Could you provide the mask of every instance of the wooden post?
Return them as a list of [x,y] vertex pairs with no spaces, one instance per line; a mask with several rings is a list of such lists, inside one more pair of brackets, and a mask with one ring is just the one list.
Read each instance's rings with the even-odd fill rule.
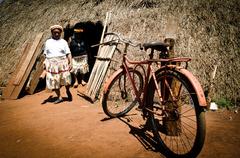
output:
[[[167,25],[166,34],[164,42],[169,44],[169,46],[168,57],[171,58],[175,57],[174,47],[175,43],[177,28],[177,23],[176,19],[170,18]],[[181,121],[180,119],[176,120],[176,118],[170,113],[172,112],[168,113],[168,117],[164,117],[163,120],[163,124],[166,134],[172,136],[178,136],[181,132]],[[165,99],[169,100],[173,100],[171,93],[172,93],[173,97],[177,97],[177,94],[179,94],[181,90],[181,86],[178,80],[172,79],[167,79],[166,81],[169,85],[172,92],[167,91],[163,92],[165,95],[164,94]],[[172,111],[173,113],[174,109],[178,108],[178,111],[181,112],[181,109],[171,102],[170,101],[167,105],[166,103],[166,109],[168,109],[168,111]],[[172,63],[163,63],[165,64],[169,64],[180,65],[180,63],[176,63],[170,62]],[[178,100],[177,105],[181,104]],[[166,83],[162,83],[163,86]]]

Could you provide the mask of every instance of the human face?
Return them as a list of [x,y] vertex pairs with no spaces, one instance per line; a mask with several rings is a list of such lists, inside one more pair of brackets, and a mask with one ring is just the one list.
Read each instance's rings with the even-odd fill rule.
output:
[[83,34],[81,33],[75,33],[75,38],[79,40],[82,38]]
[[52,29],[52,38],[56,40],[60,39],[61,35],[61,33],[62,31],[58,29],[54,29],[53,31]]

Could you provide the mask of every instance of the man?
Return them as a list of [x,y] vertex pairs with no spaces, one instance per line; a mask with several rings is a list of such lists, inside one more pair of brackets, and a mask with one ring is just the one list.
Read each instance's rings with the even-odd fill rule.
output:
[[46,78],[46,82],[47,88],[52,90],[55,91],[55,92],[57,96],[57,100],[53,103],[57,104],[63,101],[63,99],[60,92],[61,85],[64,85],[66,88],[66,93],[68,96],[68,100],[72,102],[72,96],[69,89],[70,89],[71,81],[71,76],[70,72],[72,63],[72,58],[70,50],[68,44],[65,40],[61,38],[61,34],[63,30],[62,26],[58,25],[54,25],[50,27],[52,38],[48,39],[45,43],[44,53],[45,57],[44,66],[45,64]]

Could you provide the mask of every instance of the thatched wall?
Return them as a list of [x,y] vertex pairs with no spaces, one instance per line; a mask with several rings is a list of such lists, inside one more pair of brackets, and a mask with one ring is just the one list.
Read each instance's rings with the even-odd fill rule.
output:
[[240,0],[230,0],[226,1],[222,0],[120,0],[93,0],[89,1],[83,0],[53,0],[49,1],[41,0],[36,1],[20,0],[5,0],[0,6],[0,52],[1,56],[0,61],[0,86],[6,86],[7,81],[14,70],[17,62],[21,55],[17,50],[25,41],[32,38],[39,32],[44,31],[48,31],[49,26],[57,23],[62,25],[66,24],[68,20],[87,21],[95,21],[100,20],[104,21],[106,12],[112,10],[112,17],[111,30],[121,33],[125,36],[130,36],[133,40],[144,42],[157,40],[161,40],[167,35],[169,19],[176,23],[176,28],[175,32],[176,42],[175,50],[178,56],[189,56],[193,59],[190,65],[190,69],[200,80],[205,89],[209,84],[210,78],[214,65],[218,65],[216,76],[214,83],[214,98],[227,98],[233,100],[239,99],[240,95],[240,58],[239,45],[240,34],[239,30],[240,22],[240,6]]

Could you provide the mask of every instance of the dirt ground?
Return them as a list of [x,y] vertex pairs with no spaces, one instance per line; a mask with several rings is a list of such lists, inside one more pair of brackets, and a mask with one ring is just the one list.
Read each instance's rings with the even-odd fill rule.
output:
[[[65,102],[56,105],[51,102],[43,102],[50,96],[55,94],[46,91],[42,91],[33,95],[29,95],[17,100],[0,100],[0,158],[164,158],[160,151],[156,151],[154,145],[149,138],[147,134],[140,130],[141,126],[144,122],[138,112],[133,110],[129,116],[121,119],[110,119],[104,114],[98,101],[93,104],[82,98],[77,90],[72,88],[73,102]],[[203,149],[198,157],[201,158],[236,158],[240,156],[239,148],[240,146],[240,117],[238,112],[234,112],[218,110],[214,112],[210,111],[206,111],[207,133],[205,143]],[[63,88],[62,93],[66,96]],[[78,90],[84,91],[80,87]]]

